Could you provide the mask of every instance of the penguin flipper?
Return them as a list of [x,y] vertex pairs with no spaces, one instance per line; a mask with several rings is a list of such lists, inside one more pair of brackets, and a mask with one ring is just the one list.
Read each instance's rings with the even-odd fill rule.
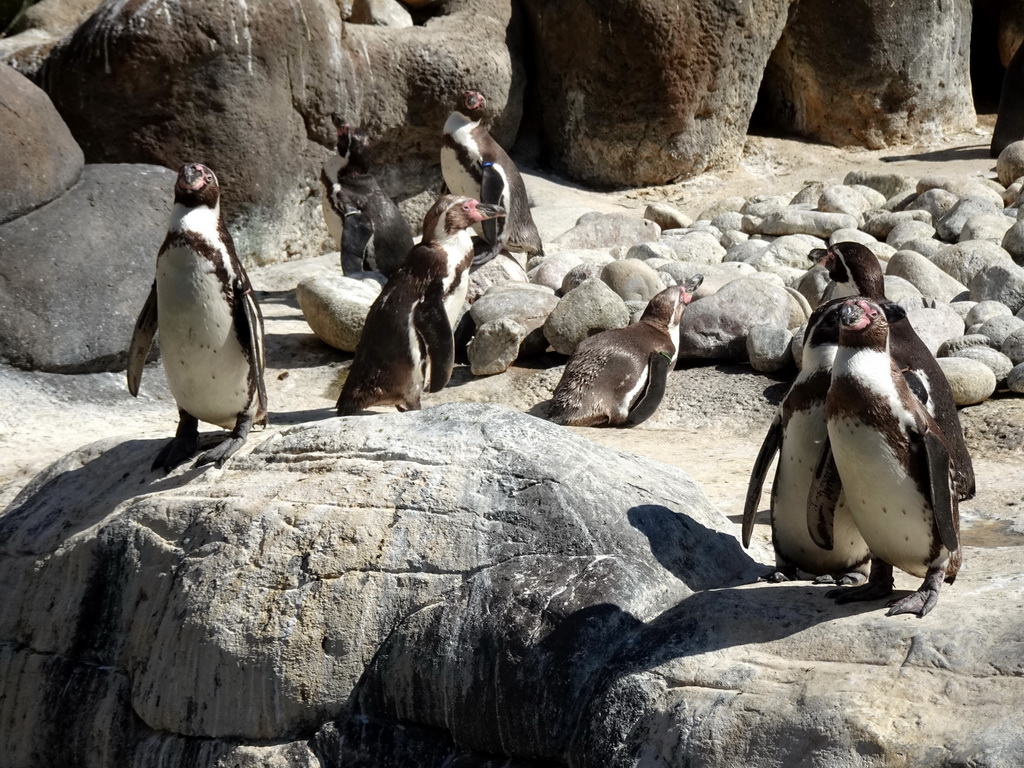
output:
[[950,487],[950,457],[949,452],[940,436],[932,429],[926,428],[923,433],[923,444],[926,451],[933,516],[942,544],[951,552],[955,552],[959,547],[957,498]]
[[834,515],[842,490],[842,484],[831,449],[829,440],[826,438],[822,448],[822,452],[816,467],[809,492],[807,510],[809,536],[816,544],[826,550],[832,550],[834,545]]
[[250,380],[254,383],[258,404],[256,421],[264,423],[267,412],[268,400],[264,377],[265,363],[263,317],[253,295],[253,289],[243,272],[234,282],[233,320],[241,345],[247,352]]
[[[492,163],[484,163],[481,168],[480,202],[493,205],[502,205],[502,200],[506,193],[506,180],[498,168]],[[505,217],[484,220],[481,224],[484,237],[489,243],[497,247],[495,254],[499,251],[504,240],[503,236],[507,221]]]
[[138,396],[142,373],[151,348],[158,324],[156,284],[154,280],[149,294],[137,320],[133,333],[128,353],[127,370],[127,385],[132,396]]
[[371,243],[374,232],[373,224],[369,217],[360,210],[349,210],[344,214],[341,259],[343,274],[349,274],[366,270],[367,251]]
[[451,377],[455,354],[453,332],[443,303],[443,288],[440,280],[432,282],[422,301],[418,302],[413,311],[413,326],[425,348],[425,352],[430,362],[430,380],[427,388],[429,392],[438,392],[446,386]]
[[742,521],[742,541],[744,548],[749,548],[764,481],[771,464],[781,447],[783,434],[781,417],[781,413],[777,413],[772,422],[760,448],[754,464],[748,484]]
[[643,422],[650,418],[658,408],[664,396],[667,386],[667,380],[672,361],[671,357],[663,352],[652,352],[648,361],[648,377],[646,387],[636,402],[631,406],[628,416],[623,425],[627,427],[634,426]]

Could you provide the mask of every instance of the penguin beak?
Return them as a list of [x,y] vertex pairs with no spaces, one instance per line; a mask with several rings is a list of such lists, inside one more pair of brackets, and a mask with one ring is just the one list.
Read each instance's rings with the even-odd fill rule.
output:
[[702,274],[698,274],[685,281],[682,287],[683,288],[682,299],[684,304],[690,303],[693,299],[693,295],[703,282],[704,277]]
[[179,180],[183,182],[182,186],[187,189],[192,190],[196,190],[202,187],[204,182],[204,175],[202,166],[197,163],[183,165],[179,173]]
[[475,209],[479,217],[479,221],[505,217],[507,213],[502,206],[498,205],[482,203],[478,203]]
[[839,314],[840,323],[842,327],[854,330],[862,330],[871,324],[873,318],[877,317],[879,313],[873,309],[868,303],[863,300],[850,300],[841,307]]
[[830,250],[828,249],[817,248],[810,251],[809,258],[814,262],[828,268],[831,255]]

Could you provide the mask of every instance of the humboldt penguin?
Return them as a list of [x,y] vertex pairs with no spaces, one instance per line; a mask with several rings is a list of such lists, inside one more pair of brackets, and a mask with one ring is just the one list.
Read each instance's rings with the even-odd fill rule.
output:
[[[826,437],[825,399],[831,380],[833,360],[839,344],[839,313],[845,298],[826,303],[813,311],[806,327],[800,372],[780,405],[762,444],[750,476],[742,521],[742,544],[749,548],[763,483],[773,458],[779,454],[770,500],[772,541],[777,566],[758,580],[778,582],[816,575],[815,583],[862,584],[867,578],[870,553],[840,495],[834,514],[834,543],[832,549],[823,549],[812,540],[808,528],[808,496]],[[893,311],[903,312],[896,304]]]
[[943,581],[953,583],[961,563],[958,506],[951,455],[943,433],[931,415],[911,391],[901,370],[889,351],[889,326],[881,306],[864,298],[847,299],[839,311],[840,337],[825,406],[829,448],[819,465],[809,498],[808,521],[811,537],[825,550],[834,546],[834,510],[841,491],[855,523],[874,556],[868,581],[864,586],[840,588],[827,593],[842,603],[887,597],[893,590],[893,566],[925,580],[918,590],[905,598],[890,601],[888,615],[908,613],[922,617],[934,607]]
[[382,191],[371,171],[371,146],[368,138],[363,131],[346,123],[336,114],[331,117],[337,130],[337,153],[325,162],[321,172],[322,210],[329,231],[341,253],[341,266],[345,274],[370,270],[389,277],[396,272],[414,245],[409,225],[393,200]]
[[695,275],[683,285],[669,287],[651,298],[638,323],[626,327],[603,331],[583,340],[571,355],[553,395],[548,417],[556,423],[569,426],[634,426],[650,418],[660,404],[666,390],[668,373],[675,365],[679,348],[679,325],[686,306],[703,280],[703,275]]
[[411,250],[404,264],[387,283],[369,310],[351,367],[337,403],[339,415],[350,415],[374,405],[396,405],[399,411],[420,409],[421,393],[438,391],[448,384],[454,363],[453,329],[463,307],[469,284],[468,272],[473,258],[473,241],[468,229],[475,223],[505,215],[501,207],[480,203],[473,198],[445,195],[435,202],[424,218],[422,241]]
[[[936,421],[952,454],[954,460],[956,493],[960,502],[974,497],[975,491],[975,475],[952,392],[944,373],[931,352],[915,331],[909,319],[904,317],[889,324],[889,351],[903,372],[912,390]],[[816,249],[809,254],[811,258],[825,267],[835,284],[833,298],[860,296],[879,304],[885,304],[884,278],[877,257],[864,245],[854,242],[835,243],[826,249]]]
[[441,153],[441,168],[445,183],[452,194],[475,198],[486,204],[499,205],[507,212],[505,218],[485,220],[480,227],[484,242],[474,259],[474,267],[493,259],[504,248],[533,255],[543,255],[541,239],[531,213],[527,191],[520,173],[512,160],[481,123],[485,109],[485,97],[477,91],[468,91],[461,96],[444,126]]
[[144,366],[156,332],[159,328],[161,357],[170,389],[178,406],[179,420],[176,436],[159,452],[152,466],[169,471],[194,455],[198,448],[198,420],[231,430],[227,438],[197,459],[196,466],[212,463],[219,467],[242,446],[252,425],[267,423],[263,319],[249,280],[221,218],[219,205],[220,189],[215,173],[205,165],[190,162],[180,169],[175,186],[174,203],[166,237],[158,253],[155,281],[137,321],[128,354],[127,382],[130,393],[137,397]]

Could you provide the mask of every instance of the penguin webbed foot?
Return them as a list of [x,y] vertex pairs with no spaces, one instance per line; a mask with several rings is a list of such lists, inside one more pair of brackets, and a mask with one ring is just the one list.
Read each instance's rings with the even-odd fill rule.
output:
[[245,442],[253,423],[252,415],[240,414],[234,428],[225,440],[199,457],[194,464],[196,468],[210,464],[214,464],[217,468],[221,468],[226,460],[236,452]]
[[876,600],[889,596],[892,592],[894,587],[893,570],[891,565],[876,559],[872,561],[871,570],[866,583],[860,586],[849,587],[845,586],[830,590],[826,593],[826,597],[833,599],[839,604]]
[[941,586],[945,575],[945,569],[930,569],[927,574],[923,583],[917,591],[901,599],[895,599],[886,604],[890,607],[885,615],[890,616],[902,614],[912,614],[921,619],[934,608],[937,603]]
[[170,473],[173,469],[191,458],[198,451],[198,420],[179,408],[179,422],[175,436],[157,454],[151,467],[151,472],[162,468],[166,474]]
[[853,571],[840,574],[825,574],[815,577],[812,583],[816,585],[833,585],[846,587],[849,586],[858,586],[864,584],[867,579],[866,575],[858,571]]
[[776,567],[757,577],[757,582],[776,583],[782,583],[795,580],[797,576],[796,569],[792,569]]

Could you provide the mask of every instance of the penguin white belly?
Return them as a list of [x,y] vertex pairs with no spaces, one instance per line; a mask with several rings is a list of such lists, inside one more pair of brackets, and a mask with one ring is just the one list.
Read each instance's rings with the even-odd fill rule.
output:
[[157,272],[157,302],[161,355],[170,389],[179,407],[198,419],[229,429],[234,427],[238,414],[253,408],[255,399],[249,389],[249,362],[237,338],[230,307],[212,264],[187,248],[168,248],[160,257]]
[[630,407],[636,398],[641,394],[648,383],[649,377],[649,366],[645,365],[640,371],[640,375],[631,386],[628,380],[620,382],[618,386],[613,389],[614,392],[624,385],[628,388],[618,402],[612,403],[612,412],[609,414],[612,418],[611,424],[619,424],[625,422],[629,415]]
[[806,410],[794,410],[790,415],[779,456],[779,461],[772,493],[772,510],[774,543],[779,552],[800,569],[818,575],[839,573],[865,561],[868,555],[868,547],[858,530],[842,494],[834,512],[833,550],[825,550],[814,543],[809,534],[807,513],[809,491],[827,432],[823,407]]
[[339,216],[332,206],[328,196],[328,192],[325,188],[322,192],[322,209],[325,222],[329,233],[335,243],[338,250],[342,249],[343,222],[341,216]]
[[442,145],[441,154],[441,162],[442,174],[446,184],[452,194],[478,199],[480,194],[480,184],[467,170],[459,160],[454,149]]
[[929,566],[941,565],[949,556],[949,551],[940,546],[938,557],[933,560],[931,556],[934,537],[934,527],[932,510],[901,462],[896,459],[890,446],[878,431],[848,417],[829,421],[828,427],[833,453],[842,480],[846,501],[857,527],[872,552],[883,560],[915,576],[924,577]]

